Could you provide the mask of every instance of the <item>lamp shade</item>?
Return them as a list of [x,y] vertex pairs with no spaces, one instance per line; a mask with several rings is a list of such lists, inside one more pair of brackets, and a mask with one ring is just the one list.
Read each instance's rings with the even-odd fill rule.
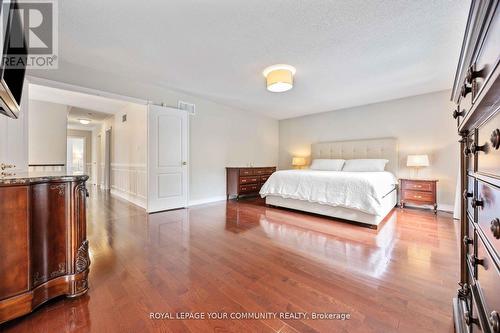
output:
[[303,157],[293,157],[292,161],[292,165],[295,166],[304,166],[305,164],[305,158]]
[[408,155],[407,160],[407,166],[410,167],[422,167],[429,166],[429,162],[428,155]]
[[266,82],[267,90],[271,92],[284,92],[289,90],[293,88],[293,82],[294,76],[296,71],[294,67],[289,65],[280,64],[278,65],[274,65],[267,68],[263,71],[263,74],[266,78]]

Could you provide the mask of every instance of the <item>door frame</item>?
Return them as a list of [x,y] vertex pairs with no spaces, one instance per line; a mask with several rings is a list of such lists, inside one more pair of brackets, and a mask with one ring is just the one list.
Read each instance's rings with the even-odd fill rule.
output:
[[109,191],[111,190],[111,159],[112,141],[112,127],[109,128],[104,130],[104,169],[103,176],[104,186],[104,190]]
[[[149,102],[147,105],[147,124],[148,122],[147,131],[147,168],[146,176],[147,178],[146,187],[147,191],[146,210],[148,214],[152,214],[149,211],[149,202],[150,198],[149,191],[149,170],[150,148],[150,141],[149,143],[150,135],[149,130],[150,114],[150,110],[149,106],[152,105],[166,107],[173,109],[177,109],[179,113],[180,112],[187,113],[186,122],[187,120],[186,129],[187,127],[186,140],[187,140],[186,145],[186,160],[187,164],[186,181],[186,186],[187,190],[186,197],[186,201],[184,207],[180,208],[170,209],[172,210],[181,209],[185,209],[189,207],[190,197],[190,141],[190,119],[189,114],[186,110],[182,110],[176,107],[172,107],[161,104],[156,104]],[[153,212],[154,214],[159,212]]]
[[[181,112],[187,112],[187,111],[179,109],[177,106],[167,106],[163,103],[159,104],[153,102],[153,101],[109,92],[104,90],[95,89],[77,85],[62,82],[38,77],[36,76],[28,75],[24,78],[29,82],[27,85],[32,84],[65,90],[114,99],[131,102],[136,104],[145,105],[147,108],[147,118],[149,122],[149,110],[148,106],[152,104],[169,107],[175,109],[177,109]],[[190,121],[190,117],[188,112],[187,122],[187,169],[187,192],[186,207],[189,207],[190,199]],[[146,167],[146,179],[149,179],[149,143],[148,143]],[[149,185],[147,181],[146,190],[147,200],[149,200]],[[146,130],[146,134],[149,139],[149,130],[147,125]],[[146,212],[148,204],[146,201]],[[98,172],[98,179],[99,177],[99,170]],[[99,184],[99,178],[97,182]]]
[[[95,96],[104,97],[117,100],[125,101],[146,106],[146,110],[149,104],[153,104],[153,101],[114,93],[108,91],[90,88],[86,87],[53,80],[38,77],[36,76],[28,75],[24,78],[30,83],[24,85],[33,84],[70,91],[82,93]],[[101,167],[98,163],[96,185],[100,187],[103,174],[101,171]],[[149,169],[148,160],[146,162],[146,179],[149,179]],[[149,191],[148,184],[146,184],[146,196],[149,197]],[[105,138],[105,132],[101,137],[101,143]],[[149,136],[148,130],[146,125],[146,136]],[[27,99],[28,94],[23,94],[23,99],[25,95]],[[146,208],[142,207],[147,211],[147,201],[146,204]],[[149,112],[147,109],[146,112],[148,117]],[[147,159],[149,159],[149,156],[147,152]],[[178,108],[173,106],[172,106],[172,108]]]

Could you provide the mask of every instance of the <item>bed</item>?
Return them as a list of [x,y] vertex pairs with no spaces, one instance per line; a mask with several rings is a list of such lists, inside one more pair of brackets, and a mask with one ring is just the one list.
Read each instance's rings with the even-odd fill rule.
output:
[[384,172],[356,172],[334,171],[300,170],[285,170],[274,173],[262,187],[260,193],[268,205],[281,207],[323,215],[350,221],[376,228],[392,210],[397,204],[398,145],[395,138],[374,139],[318,143],[311,146],[311,159],[388,159]]

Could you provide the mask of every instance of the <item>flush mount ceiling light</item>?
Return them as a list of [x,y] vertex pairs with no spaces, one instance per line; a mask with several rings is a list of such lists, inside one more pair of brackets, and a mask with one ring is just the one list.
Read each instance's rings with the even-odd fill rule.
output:
[[284,92],[289,90],[293,88],[293,81],[296,70],[293,66],[288,65],[284,64],[278,64],[267,67],[265,70],[264,68],[263,74],[266,78],[267,90],[271,92]]
[[84,125],[86,125],[90,124],[91,120],[87,119],[79,119],[79,122]]

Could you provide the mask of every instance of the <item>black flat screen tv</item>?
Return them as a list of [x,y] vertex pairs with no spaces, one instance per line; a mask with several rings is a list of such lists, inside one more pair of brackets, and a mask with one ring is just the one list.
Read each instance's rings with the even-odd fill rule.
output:
[[18,118],[20,111],[20,107],[26,69],[28,52],[26,42],[26,33],[21,16],[21,12],[18,8],[18,0],[0,0],[1,4],[0,8],[0,12],[2,23],[1,40],[4,44],[0,44],[3,48],[2,59],[0,67],[0,114],[13,118]]

